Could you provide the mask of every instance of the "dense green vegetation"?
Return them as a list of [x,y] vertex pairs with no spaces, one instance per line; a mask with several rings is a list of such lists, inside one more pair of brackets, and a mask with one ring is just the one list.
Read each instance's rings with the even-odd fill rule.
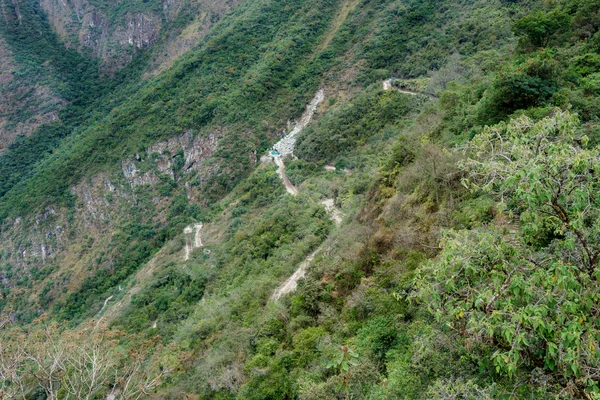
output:
[[324,161],[331,162],[366,143],[386,126],[401,125],[398,120],[401,116],[408,115],[423,102],[421,98],[408,96],[395,92],[379,92],[365,94],[358,97],[350,104],[341,108],[335,113],[331,113],[319,121],[319,125],[315,129],[317,133],[313,130],[307,130],[298,143],[298,154],[301,158],[311,161]]
[[[595,172],[599,148],[582,149],[576,142],[577,116],[557,110],[555,115],[535,123],[525,116],[486,130],[473,140],[473,157],[465,161],[466,183],[503,197],[502,210],[507,216],[520,215],[520,226],[494,224],[476,231],[447,232],[443,252],[436,261],[421,269],[418,284],[423,290],[419,295],[429,302],[437,317],[477,344],[489,363],[500,373],[515,375],[520,367],[544,368],[578,396],[598,392],[598,378],[595,373],[597,340],[599,336],[595,317],[598,292],[596,287],[598,258],[600,254],[596,240],[598,211],[595,207],[598,181]],[[587,147],[588,139],[583,135],[581,144]],[[485,343],[493,343],[490,349]]]
[[[62,47],[33,1],[23,9],[32,31],[45,33],[43,38],[6,26],[0,31],[24,63],[29,61],[34,79],[47,79],[70,102],[61,115],[62,123],[43,127],[32,138],[20,138],[0,159],[0,213],[7,233],[18,215],[32,222],[49,204],[65,214],[70,236],[86,262],[83,273],[37,263],[24,272],[13,266],[20,259],[2,252],[0,269],[5,287],[0,301],[15,322],[36,333],[21,347],[0,335],[0,374],[7,370],[2,361],[14,354],[24,378],[0,383],[1,390],[17,393],[21,381],[42,391],[25,390],[26,398],[52,398],[55,389],[65,397],[75,387],[72,368],[56,372],[56,388],[47,388],[20,348],[39,350],[41,341],[86,334],[110,355],[107,366],[125,374],[129,354],[153,385],[135,387],[166,399],[360,399],[599,398],[598,262],[600,103],[600,29],[598,0],[526,1],[294,1],[248,0],[212,28],[200,44],[163,73],[142,83],[133,81],[147,66],[144,53],[120,75],[102,81],[93,60]],[[286,170],[299,195],[287,194],[272,162],[258,162],[290,119],[297,117],[320,85],[327,94],[312,123],[299,136],[294,158],[285,159]],[[90,224],[105,244],[79,232],[88,220],[75,225],[86,206],[71,188],[80,182],[91,182],[101,172],[124,191],[103,191],[103,202],[115,210],[102,226]],[[219,135],[218,148],[200,169],[185,170],[184,149],[152,154],[149,145],[188,132],[197,139]],[[86,329],[92,316],[109,322],[107,344]],[[137,168],[151,183],[134,185],[124,178],[124,159]],[[295,271],[306,272],[295,288],[277,299],[272,295]],[[63,327],[37,330],[44,320],[27,325],[44,310],[51,320],[69,321]],[[119,380],[105,377],[101,388],[92,390],[98,397],[123,388]],[[182,231],[202,220],[202,246],[191,246],[193,233]],[[343,217],[339,225],[322,203],[328,198]],[[65,74],[39,69],[49,61]],[[17,239],[20,252],[36,237]],[[382,90],[382,80],[396,78],[391,90]],[[68,286],[71,274],[79,273],[77,287]],[[139,349],[152,343],[155,355]],[[24,337],[20,327],[14,326],[15,337]],[[78,351],[65,351],[66,357],[78,357]]]
[[[85,129],[79,129],[45,160],[38,161],[30,179],[23,181],[30,171],[25,167],[36,159],[36,151],[53,147],[53,136],[64,137],[64,131],[56,135],[41,134],[42,144],[25,142],[26,150],[19,148],[4,156],[8,179],[4,190],[1,208],[4,216],[30,212],[40,204],[56,201],[65,201],[69,186],[85,175],[89,175],[135,151],[139,151],[158,139],[174,136],[190,129],[201,130],[208,125],[231,124],[231,129],[239,134],[228,136],[223,146],[221,158],[227,159],[228,168],[215,178],[219,193],[235,184],[248,169],[248,158],[242,156],[244,146],[255,150],[260,144],[261,136],[269,131],[260,122],[272,111],[265,106],[271,103],[276,92],[278,106],[300,108],[307,98],[307,90],[314,90],[317,84],[316,78],[299,77],[293,91],[281,83],[304,71],[305,58],[309,55],[328,21],[321,16],[330,14],[335,2],[320,2],[316,4],[278,4],[267,6],[250,3],[239,11],[240,16],[207,38],[201,50],[188,55],[169,72],[143,85],[138,85],[133,99],[129,98],[131,88],[122,84],[117,91],[106,95],[98,104],[109,104],[113,107],[106,115],[88,123]],[[255,139],[243,138],[239,133],[251,125],[255,130]],[[92,97],[100,93],[92,87],[78,86]],[[276,34],[283,25],[289,26],[284,33]],[[20,186],[6,193],[17,180]],[[28,201],[22,202],[24,192],[28,193]],[[206,185],[213,188],[213,181]],[[77,87],[78,82],[70,82]]]

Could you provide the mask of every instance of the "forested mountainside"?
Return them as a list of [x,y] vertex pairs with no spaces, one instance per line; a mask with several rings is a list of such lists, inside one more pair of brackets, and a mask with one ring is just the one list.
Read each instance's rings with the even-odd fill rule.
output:
[[516,399],[600,399],[599,239],[600,229],[600,0],[231,0],[106,1],[102,0],[0,0],[0,398],[14,399]]

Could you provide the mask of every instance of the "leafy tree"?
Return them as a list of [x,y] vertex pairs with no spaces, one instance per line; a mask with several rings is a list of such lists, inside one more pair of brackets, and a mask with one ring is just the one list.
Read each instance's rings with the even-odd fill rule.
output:
[[545,104],[549,101],[557,89],[560,69],[553,57],[546,50],[533,55],[521,63],[507,66],[498,72],[488,92],[482,101],[479,113],[479,119],[482,124],[496,123],[510,115],[515,111]]
[[329,363],[327,367],[335,369],[339,374],[343,374],[343,378],[341,383],[337,390],[340,391],[343,389],[346,394],[346,398],[350,398],[350,381],[349,383],[350,376],[349,371],[350,367],[358,365],[359,355],[347,346],[339,346],[337,354],[334,360]]
[[546,47],[555,35],[566,30],[569,26],[570,22],[570,16],[557,8],[548,12],[539,11],[530,14],[517,21],[513,26],[513,32],[518,36],[526,38],[534,47]]
[[600,322],[597,318],[600,289],[598,265],[600,250],[600,147],[586,148],[588,139],[575,137],[579,123],[574,114],[557,110],[554,115],[537,122],[523,117],[488,128],[473,140],[470,156],[461,166],[466,173],[464,185],[500,196],[500,208],[509,217],[518,216],[519,224],[501,224],[470,231],[451,231],[444,234],[442,255],[420,269],[416,280],[419,298],[426,301],[437,319],[485,350],[498,373],[514,376],[521,367],[542,368],[575,396],[598,392],[598,342],[600,338]]

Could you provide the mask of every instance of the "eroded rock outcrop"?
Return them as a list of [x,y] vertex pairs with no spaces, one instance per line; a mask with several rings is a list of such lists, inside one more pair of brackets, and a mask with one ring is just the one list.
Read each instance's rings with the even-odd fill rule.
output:
[[167,33],[161,49],[156,54],[151,71],[158,71],[167,67],[177,58],[194,47],[220,17],[238,4],[240,0],[219,1],[207,0],[198,0],[191,4],[181,0],[163,0],[160,8],[145,8],[136,3],[126,4],[122,2],[101,7],[96,3],[89,0],[40,0],[40,4],[48,16],[51,26],[68,47],[91,53],[102,60],[106,71],[113,72],[127,65],[137,51],[151,46],[157,41],[165,24],[174,21],[183,12],[190,12],[194,17],[185,28],[175,34]]
[[[148,47],[158,38],[163,23],[161,19],[162,15],[153,13],[149,11],[137,11],[133,8],[120,16],[110,8],[100,8],[92,2],[87,0],[74,0],[70,1],[58,0],[41,0],[40,4],[47,14],[51,25],[61,39],[67,46],[91,53],[104,61],[105,69],[113,71],[120,68],[129,63],[136,50]],[[178,4],[183,0],[170,0]]]
[[[146,151],[148,160],[143,160],[138,156],[134,159],[127,159],[122,162],[122,171],[127,180],[133,185],[154,184],[159,181],[158,175],[164,174],[175,180],[175,171],[178,170],[187,173],[199,170],[205,159],[212,156],[217,151],[217,145],[220,135],[215,132],[207,135],[194,138],[193,133],[189,131],[180,136],[173,137],[150,146]],[[138,168],[137,163],[148,162],[155,165],[155,169],[143,172]]]

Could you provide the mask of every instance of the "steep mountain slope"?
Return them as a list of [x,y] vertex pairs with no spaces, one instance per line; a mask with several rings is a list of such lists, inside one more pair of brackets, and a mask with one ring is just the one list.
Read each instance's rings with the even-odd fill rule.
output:
[[19,135],[29,135],[42,124],[47,124],[58,119],[58,114],[65,102],[55,94],[49,86],[30,81],[22,75],[25,67],[17,63],[4,40],[0,40],[0,102],[2,106],[2,112],[0,118],[0,152],[5,150],[10,143]]
[[[1,28],[6,38],[1,40],[2,82],[0,89],[4,106],[2,110],[2,151],[18,135],[29,135],[40,125],[60,120],[59,111],[67,104],[72,105],[65,113],[71,117],[79,117],[86,113],[79,108],[92,102],[91,92],[95,94],[94,99],[103,97],[98,93],[128,80],[137,79],[141,73],[149,76],[171,65],[179,57],[193,48],[221,17],[237,5],[238,1],[220,2],[204,1],[190,2],[166,2],[159,8],[142,3],[89,2],[37,1],[12,2],[3,1],[0,9],[4,23]],[[134,65],[121,71],[130,64],[135,54],[139,54]]]
[[235,0],[227,1],[201,0],[197,1],[171,0],[153,3],[141,1],[131,2],[86,1],[67,2],[55,0],[40,1],[41,8],[47,13],[49,23],[67,47],[75,48],[84,53],[90,53],[101,60],[103,72],[113,72],[127,65],[139,50],[152,48],[155,43],[157,48],[152,51],[155,56],[153,68],[165,68],[170,62],[195,46],[203,35],[227,12],[236,6],[239,1]]
[[[596,331],[595,242],[599,50],[596,0],[572,0],[561,2],[458,1],[248,0],[236,2],[70,2],[1,0],[0,62],[19,74],[1,73],[6,144],[22,129],[25,134],[0,155],[0,317],[0,391],[9,398],[199,398],[206,399],[561,398],[596,398]],[[544,164],[563,182],[575,182],[566,195],[548,193]],[[55,113],[57,119],[43,126],[45,112]],[[586,268],[577,267],[580,252]]]
[[[138,207],[143,224],[164,221],[165,214],[176,198],[179,203],[173,205],[186,213],[188,198],[195,198],[198,205],[221,194],[237,181],[257,159],[256,152],[265,147],[267,142],[259,137],[275,134],[269,124],[282,124],[288,117],[272,111],[257,104],[250,108],[244,98],[259,96],[266,105],[269,101],[262,92],[264,85],[273,86],[267,82],[255,82],[251,79],[273,79],[271,69],[265,70],[262,64],[272,62],[278,64],[277,58],[286,55],[296,61],[311,49],[309,41],[303,48],[289,50],[280,44],[282,40],[290,40],[308,35],[308,39],[318,33],[304,30],[286,30],[286,37],[270,36],[277,27],[260,22],[275,15],[280,24],[287,23],[289,18],[299,18],[298,27],[317,17],[316,10],[307,14],[303,9],[281,15],[279,8],[273,9],[271,14],[257,12],[251,3],[239,12],[248,18],[233,19],[232,26],[225,26],[201,51],[185,60],[173,72],[141,86],[135,95],[137,100],[129,99],[122,109],[113,109],[109,115],[86,130],[70,136],[54,154],[32,166],[32,175],[29,181],[20,180],[19,185],[10,188],[11,181],[3,182],[8,193],[3,197],[6,213],[12,217],[7,234],[15,234],[14,222],[21,212],[58,202],[72,202],[73,187],[82,176],[93,176],[99,169],[111,166],[116,177],[109,182],[131,180],[126,191],[132,191],[140,181],[133,179],[137,169],[156,169],[146,181],[156,185],[143,185],[141,189],[147,199],[147,207]],[[229,54],[227,43],[240,45],[240,38],[256,52],[260,50],[265,54],[253,63],[249,62],[259,54],[246,49],[239,72],[226,69],[231,57],[237,62],[237,56]],[[252,25],[253,21],[265,31],[253,30],[256,38],[275,41],[260,43],[244,30],[241,38],[234,24]],[[10,253],[19,257],[12,261],[21,269],[28,263],[27,256],[36,257],[37,251],[14,250]],[[153,227],[151,236],[171,234],[179,220],[173,219],[166,225]],[[153,138],[174,136],[158,150],[149,147]],[[289,104],[295,94],[289,90],[279,96],[280,105]],[[194,148],[191,155],[181,147],[191,134],[199,139],[186,145]],[[128,205],[129,201],[120,194],[113,197],[117,205],[109,207],[116,210],[121,199]],[[216,157],[209,168],[199,162],[210,156]],[[209,95],[216,98],[208,103],[200,101],[212,90],[219,90]],[[9,170],[9,174],[16,174],[15,182],[28,172]],[[227,57],[219,68],[211,60],[220,59],[224,53]],[[213,156],[215,140],[222,138],[220,149]],[[244,85],[227,87],[228,82],[233,83],[243,78]],[[249,118],[242,119],[236,115],[243,108]],[[294,73],[292,68],[278,72],[284,76]],[[32,203],[24,204],[23,192],[27,193]],[[186,71],[184,80],[183,71],[192,65],[199,65],[191,71]],[[151,201],[161,194],[164,201]],[[178,161],[177,151],[187,162]],[[206,72],[191,75],[198,68]],[[31,241],[35,248],[41,246],[37,241]],[[170,157],[165,155],[165,150],[173,151]],[[270,123],[263,119],[267,116],[275,122]],[[23,157],[22,152],[15,152],[15,157]],[[131,121],[126,126],[121,122],[125,119]],[[50,230],[54,229],[54,222],[49,222]],[[211,62],[200,62],[207,56]],[[153,153],[157,153],[162,160],[157,160]],[[56,214],[65,218],[66,212]],[[213,47],[218,54],[211,55]],[[196,125],[199,133],[192,132]],[[332,7],[324,3],[321,8]],[[134,155],[141,151],[145,156]],[[142,162],[137,168],[131,165]],[[189,115],[181,119],[177,115]],[[260,125],[251,125],[260,120]],[[204,192],[206,197],[197,197]],[[11,153],[5,157],[10,161]],[[30,229],[26,223],[23,229]]]

